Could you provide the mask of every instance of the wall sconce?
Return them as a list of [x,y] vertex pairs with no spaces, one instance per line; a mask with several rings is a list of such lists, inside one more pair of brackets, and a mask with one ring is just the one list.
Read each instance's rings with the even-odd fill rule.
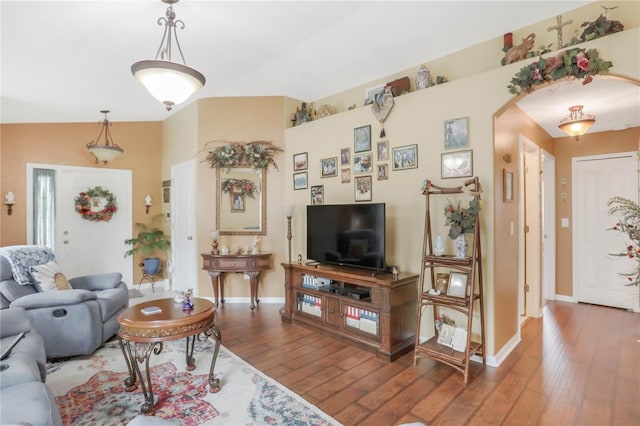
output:
[[211,247],[211,254],[215,255],[219,255],[220,253],[218,247],[218,243],[219,233],[217,230],[213,230],[211,231],[210,232],[210,236],[212,240]]
[[145,199],[146,213],[147,214],[149,214],[149,210],[152,205],[152,200],[150,195],[146,195]]
[[291,244],[292,236],[291,225],[291,221],[294,209],[294,205],[289,205],[285,206],[285,216],[287,220],[287,224],[288,228],[287,230],[288,248],[288,263],[290,264],[292,263],[291,258]]
[[5,200],[4,204],[7,205],[8,211],[8,215],[11,216],[12,214],[13,205],[15,204],[15,197],[14,193],[10,191],[5,196]]

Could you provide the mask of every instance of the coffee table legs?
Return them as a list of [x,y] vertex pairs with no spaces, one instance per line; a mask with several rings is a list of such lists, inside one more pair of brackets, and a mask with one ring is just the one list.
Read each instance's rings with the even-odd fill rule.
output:
[[[145,414],[151,412],[155,404],[153,394],[151,378],[149,366],[149,360],[152,353],[157,354],[161,353],[162,349],[162,342],[150,343],[134,343],[132,352],[131,344],[128,340],[119,339],[121,349],[123,353],[129,372],[129,376],[125,380],[125,391],[133,391],[135,388],[136,378],[140,378],[140,383],[145,401],[141,406],[141,412]],[[145,375],[144,377],[138,365],[144,361],[145,365]]]

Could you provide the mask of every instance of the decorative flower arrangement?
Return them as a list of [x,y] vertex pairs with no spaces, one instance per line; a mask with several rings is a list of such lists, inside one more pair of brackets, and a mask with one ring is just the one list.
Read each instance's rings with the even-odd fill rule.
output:
[[640,285],[640,206],[634,201],[621,197],[616,196],[611,198],[608,203],[610,214],[620,213],[621,215],[617,223],[611,229],[625,234],[631,240],[626,243],[625,250],[621,252],[612,254],[619,257],[627,257],[636,261],[637,265],[635,271],[628,273],[619,273],[628,281],[627,285]]
[[[86,220],[99,222],[104,221],[108,222],[117,211],[118,210],[116,198],[112,193],[104,189],[100,186],[97,186],[84,192],[80,192],[78,197],[75,198],[75,210],[80,214],[82,218]],[[106,204],[101,210],[97,211],[92,210],[95,207],[100,207],[100,197],[106,199]]]
[[236,142],[229,143],[209,151],[204,161],[208,162],[211,168],[228,168],[242,166],[248,166],[258,169],[267,169],[270,164],[275,168],[278,169],[277,165],[274,159],[275,154],[284,150],[267,141],[255,141],[250,143],[244,144]]
[[248,196],[255,199],[255,193],[258,192],[256,185],[252,181],[245,179],[226,179],[222,184],[222,191],[229,193],[240,193]]
[[583,84],[587,84],[592,81],[593,75],[603,74],[607,74],[609,69],[614,65],[610,62],[601,59],[597,50],[593,49],[586,50],[581,48],[572,48],[560,52],[556,57],[540,58],[536,61],[520,69],[512,79],[508,87],[510,93],[518,95],[531,92],[534,87],[550,81],[555,81],[567,77],[572,77],[580,79],[584,79]]
[[436,318],[435,325],[438,331],[438,333],[440,333],[442,329],[442,325],[445,324],[453,326],[455,326],[455,321],[444,314],[441,314]]
[[470,202],[468,208],[462,208],[459,203],[455,208],[451,202],[445,207],[444,211],[446,219],[445,225],[449,225],[450,227],[448,235],[451,239],[455,239],[460,235],[473,232],[474,230],[475,219],[479,212],[480,209],[478,197],[474,197]]

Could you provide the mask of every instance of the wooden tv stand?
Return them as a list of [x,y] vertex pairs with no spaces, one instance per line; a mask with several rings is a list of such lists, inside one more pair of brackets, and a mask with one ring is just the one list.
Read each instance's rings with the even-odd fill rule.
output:
[[375,353],[377,357],[391,362],[414,348],[417,310],[418,275],[401,273],[395,281],[391,273],[377,272],[370,270],[322,264],[310,266],[299,264],[282,263],[285,273],[285,305],[281,313],[283,321],[307,326],[331,335],[347,340]]

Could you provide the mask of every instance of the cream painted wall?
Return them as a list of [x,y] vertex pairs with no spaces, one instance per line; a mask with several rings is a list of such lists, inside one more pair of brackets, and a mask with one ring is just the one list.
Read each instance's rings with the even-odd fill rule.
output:
[[[514,64],[398,97],[385,125],[390,148],[412,144],[418,144],[419,163],[417,169],[390,172],[389,180],[383,181],[373,180],[373,202],[387,202],[388,210],[387,224],[388,234],[387,261],[406,271],[419,273],[424,223],[424,200],[419,193],[420,185],[425,178],[432,179],[436,184],[448,186],[459,185],[460,179],[440,180],[440,161],[443,150],[443,120],[459,117],[469,117],[470,129],[470,147],[473,151],[474,175],[478,176],[484,188],[481,217],[483,264],[485,282],[487,339],[487,353],[494,356],[511,337],[517,333],[517,323],[502,317],[506,314],[496,307],[504,305],[517,307],[517,292],[500,293],[495,286],[494,257],[496,241],[494,223],[494,209],[495,197],[502,197],[501,192],[495,193],[495,169],[503,165],[494,163],[494,140],[493,115],[513,99],[506,88],[513,75],[528,62]],[[353,147],[353,128],[371,123],[374,147],[380,128],[369,108],[357,108],[286,130],[286,176],[292,176],[291,155],[301,152],[309,152],[309,185],[325,185],[325,204],[353,202],[353,180],[348,184],[340,184],[340,178],[320,178],[320,159],[339,155],[339,150],[344,147]],[[640,74],[638,67],[638,28],[585,43],[581,47],[599,49],[602,57],[614,63],[613,72],[637,78]],[[291,179],[285,179],[286,202],[296,205],[293,221],[293,252],[305,254],[305,207],[309,202],[309,190],[293,191]],[[425,331],[429,324],[423,324]]]

